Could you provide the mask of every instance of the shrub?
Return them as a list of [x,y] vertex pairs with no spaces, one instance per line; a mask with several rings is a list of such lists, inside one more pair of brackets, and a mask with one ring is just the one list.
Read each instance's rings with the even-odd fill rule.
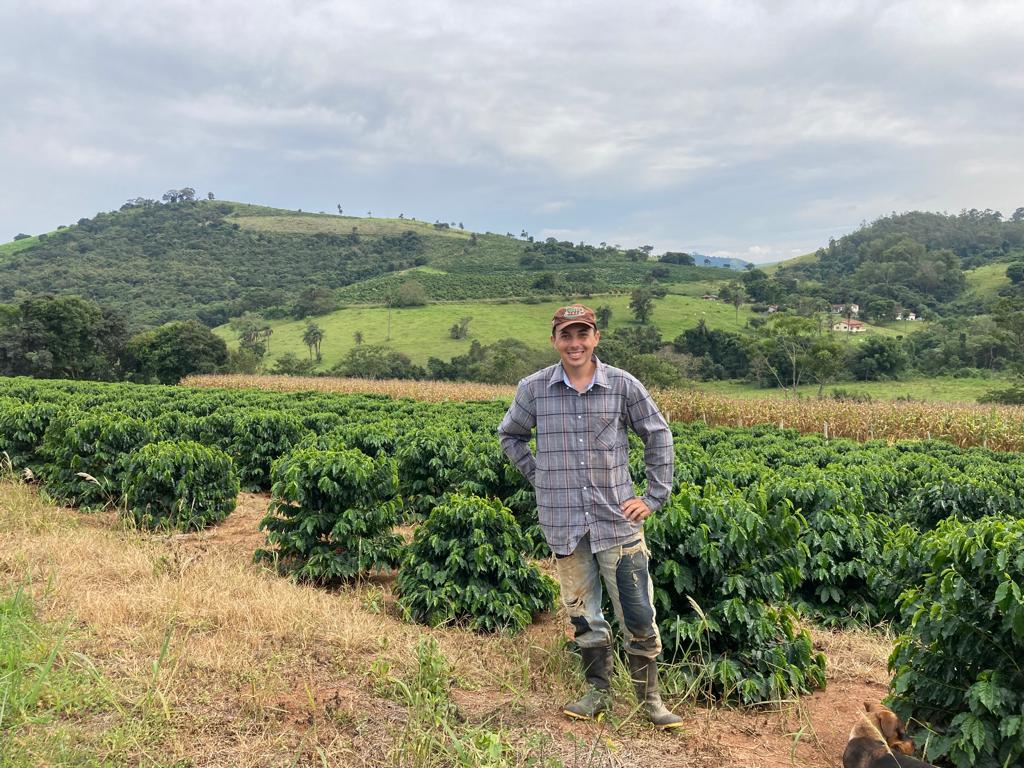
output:
[[958,767],[994,768],[1022,764],[1024,751],[1024,598],[1024,521],[993,516],[975,521],[948,520],[920,538],[919,551],[928,569],[922,584],[905,590],[899,604],[909,630],[898,639],[890,659],[893,708],[905,718],[911,714],[933,732],[926,747],[929,761],[942,759]]
[[45,432],[51,420],[58,410],[56,405],[49,403],[6,404],[0,408],[0,452],[6,452],[13,469],[30,469],[37,475],[42,458],[39,453]]
[[1019,514],[1022,508],[1021,499],[1012,487],[1007,487],[1005,479],[988,467],[972,467],[969,472],[963,472],[945,464],[940,472],[936,472],[922,485],[915,490],[905,506],[905,512],[909,520],[925,530],[935,527],[942,520],[950,516],[960,519],[976,519],[995,514]]
[[470,438],[465,433],[459,432],[449,423],[437,422],[408,432],[399,443],[395,451],[400,479],[400,488],[405,501],[407,514],[416,517],[426,516],[440,501],[443,496],[454,488],[464,476],[462,469],[463,450]]
[[769,509],[764,492],[745,495],[733,487],[718,488],[711,482],[702,489],[689,487],[672,496],[667,504],[646,522],[646,536],[652,555],[655,600],[666,654],[676,662],[690,685],[720,699],[752,704],[786,698],[824,685],[824,654],[814,653],[808,632],[797,628],[795,611],[783,603],[800,582],[801,566],[808,552],[799,535],[806,524],[787,501]]
[[927,567],[921,555],[919,544],[922,533],[913,525],[903,524],[887,535],[876,560],[869,565],[868,578],[875,607],[880,618],[890,620],[895,627],[904,627],[898,608],[899,597],[907,588],[921,586]]
[[846,484],[841,474],[823,471],[813,467],[787,468],[772,474],[754,493],[766,493],[768,506],[772,508],[787,500],[807,520],[800,537],[808,548],[808,556],[801,568],[802,581],[797,591],[797,597],[807,610],[825,623],[845,622],[851,619],[873,624],[880,618],[873,593],[868,584],[868,573],[871,564],[877,561],[887,536],[888,528],[881,517],[866,514],[864,500],[857,488]]
[[123,463],[128,454],[147,443],[151,437],[151,430],[142,420],[117,414],[95,415],[75,410],[67,410],[57,414],[51,419],[44,436],[43,452],[48,462],[43,471],[45,484],[49,493],[71,504],[87,508],[105,506],[118,500],[121,491]]
[[261,529],[267,531],[267,541],[274,549],[257,551],[256,560],[276,562],[278,569],[300,580],[320,584],[336,583],[392,567],[398,562],[402,547],[401,539],[391,531],[400,510],[397,472],[393,461],[385,457],[371,458],[357,450],[321,450],[303,447],[274,462],[272,473],[272,499],[268,515],[261,523]]
[[298,417],[281,411],[254,409],[239,415],[234,419],[231,443],[228,453],[235,459],[243,489],[249,491],[269,490],[271,485],[271,465],[273,461],[285,455],[296,446],[307,432]]
[[311,447],[324,450],[356,449],[371,457],[393,454],[403,435],[402,431],[392,422],[387,420],[379,420],[371,424],[359,423],[351,423],[335,427],[323,433],[307,435],[299,447]]
[[522,531],[526,542],[524,554],[536,558],[548,557],[551,553],[539,524],[535,492],[531,484],[505,455],[496,438],[490,435],[474,435],[467,437],[468,441],[463,450],[455,490],[460,493],[498,499],[511,511]]
[[417,530],[400,567],[396,587],[399,604],[412,619],[434,626],[450,622],[464,624],[475,631],[522,631],[532,620],[533,614],[552,609],[557,592],[556,583],[523,558],[527,543],[511,512],[499,502],[460,494],[454,494],[437,507]]
[[185,440],[151,443],[128,455],[124,463],[124,490],[127,513],[141,526],[151,529],[199,530],[225,519],[235,508],[239,485],[230,457],[221,450]]

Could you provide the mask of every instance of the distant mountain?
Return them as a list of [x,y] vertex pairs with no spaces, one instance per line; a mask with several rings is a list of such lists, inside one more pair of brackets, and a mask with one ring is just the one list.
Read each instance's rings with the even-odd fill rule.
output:
[[742,259],[712,256],[707,256],[695,252],[691,254],[697,265],[723,269],[730,269],[736,271],[741,271],[745,269],[747,265],[752,263]]
[[[213,327],[247,311],[258,311],[269,317],[299,316],[329,311],[341,303],[527,298],[626,291],[648,281],[679,282],[720,277],[720,271],[697,266],[658,263],[645,252],[562,242],[551,238],[540,243],[507,235],[473,233],[451,223],[304,213],[224,201],[194,200],[191,196],[162,203],[141,198],[127,202],[120,210],[81,219],[74,226],[0,245],[0,302],[10,302],[23,293],[77,294],[124,314],[134,330],[175,320],[196,319]],[[416,285],[400,295],[399,289],[408,282]]]

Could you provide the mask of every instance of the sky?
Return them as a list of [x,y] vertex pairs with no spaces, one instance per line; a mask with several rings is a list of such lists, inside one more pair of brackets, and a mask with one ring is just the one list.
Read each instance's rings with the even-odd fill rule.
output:
[[159,198],[168,189],[192,186],[198,195],[296,209],[460,222],[468,229],[635,247],[642,245],[765,262],[799,256],[892,211],[994,209],[1009,216],[1024,200],[1024,2],[795,2],[515,1],[446,0],[297,2],[260,0],[3,0],[0,4],[0,242],[57,228],[139,197]]

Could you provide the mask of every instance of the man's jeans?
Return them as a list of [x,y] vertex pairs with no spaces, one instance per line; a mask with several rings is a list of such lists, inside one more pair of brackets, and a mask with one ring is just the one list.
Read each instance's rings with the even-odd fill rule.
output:
[[649,554],[641,531],[639,538],[598,553],[591,553],[589,532],[582,538],[571,555],[555,557],[562,599],[575,630],[575,641],[581,648],[610,646],[612,642],[611,626],[602,613],[602,578],[607,589],[619,624],[625,635],[625,648],[628,653],[652,659],[658,656],[662,648],[653,605],[653,587],[648,570]]

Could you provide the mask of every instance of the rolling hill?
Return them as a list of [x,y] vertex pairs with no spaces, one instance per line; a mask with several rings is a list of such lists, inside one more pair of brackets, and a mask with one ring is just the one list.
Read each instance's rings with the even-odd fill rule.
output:
[[428,300],[471,300],[519,297],[539,299],[569,293],[597,293],[640,285],[655,269],[665,283],[721,278],[725,270],[681,265],[660,265],[640,253],[550,240],[536,243],[503,235],[472,233],[450,225],[406,219],[380,219],[296,212],[225,201],[193,200],[164,204],[138,199],[116,211],[81,220],[75,225],[0,246],[0,302],[10,301],[19,293],[74,293],[123,313],[133,328],[151,327],[172,320],[197,319],[212,327],[251,309],[278,318],[292,314],[303,296],[317,295],[343,303],[388,302],[401,284],[415,277]]
[[[389,309],[383,306],[352,306],[322,316],[300,320],[282,319],[268,322],[272,332],[268,357],[275,360],[288,352],[307,359],[308,349],[301,339],[308,322],[314,322],[325,332],[321,349],[323,360],[316,370],[328,370],[356,345],[355,334],[359,332],[364,344],[386,344],[389,348],[408,356],[413,363],[424,365],[431,356],[445,360],[468,352],[473,342],[487,345],[506,338],[515,338],[538,350],[549,350],[548,335],[552,314],[565,300],[561,298],[529,304],[495,301],[433,303],[427,306]],[[730,305],[681,294],[670,294],[655,300],[652,318],[666,342],[704,319],[709,328],[739,331],[752,315],[748,307],[742,307],[738,312]],[[586,300],[595,305],[607,305],[613,308],[609,330],[635,325],[628,308],[629,295],[606,295]],[[471,317],[465,339],[452,339],[448,329],[465,317]],[[214,330],[232,346],[237,345],[236,335],[225,325]],[[390,313],[390,338],[388,333]]]

